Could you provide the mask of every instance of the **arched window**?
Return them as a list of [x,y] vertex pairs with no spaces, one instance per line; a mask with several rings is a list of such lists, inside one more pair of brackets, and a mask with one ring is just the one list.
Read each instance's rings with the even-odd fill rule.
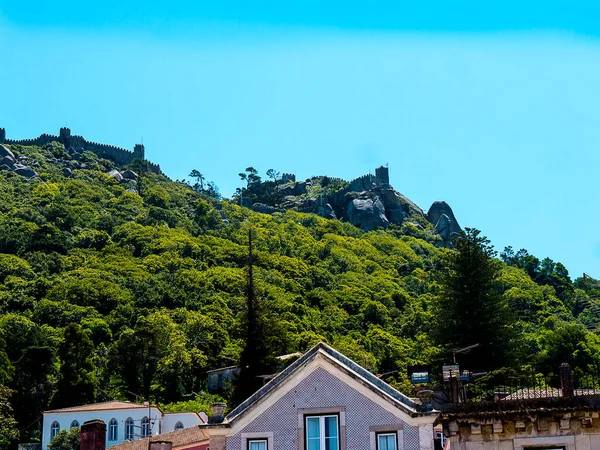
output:
[[132,440],[134,437],[135,432],[134,429],[134,422],[132,418],[128,418],[125,422],[125,440]]
[[150,434],[150,421],[148,417],[144,417],[142,420],[141,424],[142,432],[142,437],[148,437]]
[[184,428],[183,422],[179,421],[175,424],[175,430],[180,430]]
[[52,440],[59,432],[60,430],[60,424],[56,421],[54,421],[51,425],[51,431],[50,436]]
[[108,432],[108,440],[111,441],[116,441],[118,438],[118,424],[117,420],[114,418],[109,421]]
[[78,421],[77,420],[73,420],[71,423],[70,427],[71,429],[76,428],[78,428],[80,425]]

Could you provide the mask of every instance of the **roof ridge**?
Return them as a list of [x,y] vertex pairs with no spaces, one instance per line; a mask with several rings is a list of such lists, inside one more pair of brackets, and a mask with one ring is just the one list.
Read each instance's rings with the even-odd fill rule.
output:
[[[90,403],[82,405],[71,406],[44,411],[43,413],[48,413],[61,412],[65,411],[74,410],[87,407],[94,407],[113,403],[120,404],[125,404],[128,406],[132,406],[144,408],[149,405],[145,405],[125,400],[108,400],[102,402]],[[158,406],[150,405],[150,407],[158,408]]]
[[280,384],[292,373],[304,365],[317,353],[321,351],[331,358],[347,368],[372,386],[403,406],[415,413],[424,412],[419,410],[419,405],[411,399],[380,379],[370,372],[352,360],[323,342],[319,342],[304,354],[234,409],[227,415],[226,419],[230,422],[235,419],[255,403],[262,397]]

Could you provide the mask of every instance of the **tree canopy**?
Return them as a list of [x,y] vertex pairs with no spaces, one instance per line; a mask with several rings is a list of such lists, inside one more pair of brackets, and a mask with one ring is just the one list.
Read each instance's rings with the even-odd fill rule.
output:
[[[567,360],[584,371],[595,370],[600,344],[594,331],[600,288],[595,280],[571,279],[562,264],[520,252],[505,251],[498,260],[487,240],[476,230],[467,230],[453,247],[446,248],[427,222],[410,221],[366,233],[344,222],[285,209],[267,216],[240,206],[238,201],[220,200],[206,191],[207,187],[174,181],[133,165],[139,176],[136,184],[120,183],[105,173],[116,165],[85,151],[85,165],[65,176],[61,168],[49,162],[61,144],[44,147],[10,146],[15,155],[37,160],[40,179],[27,180],[11,172],[0,171],[0,387],[0,406],[10,420],[0,421],[0,446],[15,442],[17,429],[23,442],[38,441],[40,412],[52,406],[93,401],[145,398],[174,410],[192,402],[203,405],[216,399],[205,394],[207,370],[239,364],[247,342],[248,280],[248,228],[253,230],[253,292],[260,307],[269,358],[305,350],[322,340],[376,373],[393,373],[385,379],[412,396],[406,374],[408,365],[423,364],[434,368],[451,358],[453,348],[482,343],[478,357],[485,367],[528,364],[539,370],[556,370],[556,365]],[[272,204],[279,204],[278,171],[268,181],[260,181],[257,170],[249,167],[242,175],[246,195],[272,194]],[[456,355],[461,364],[476,365],[466,355]],[[332,187],[343,182],[332,178],[326,183]]]

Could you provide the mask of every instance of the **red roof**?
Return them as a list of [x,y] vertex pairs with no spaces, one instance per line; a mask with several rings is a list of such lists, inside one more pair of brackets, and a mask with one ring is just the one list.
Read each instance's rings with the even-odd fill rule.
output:
[[[178,447],[189,447],[194,444],[204,444],[193,447],[205,448],[207,447],[209,438],[207,434],[202,431],[198,426],[192,426],[192,427],[152,436],[152,441],[164,441],[171,442],[174,449]],[[137,440],[124,442],[110,447],[111,450],[147,450],[149,437]]]
[[44,413],[81,412],[88,411],[114,410],[123,409],[147,409],[148,405],[139,404],[127,401],[122,401],[115,400],[111,401],[103,402],[98,403],[78,406],[64,408],[46,411]]

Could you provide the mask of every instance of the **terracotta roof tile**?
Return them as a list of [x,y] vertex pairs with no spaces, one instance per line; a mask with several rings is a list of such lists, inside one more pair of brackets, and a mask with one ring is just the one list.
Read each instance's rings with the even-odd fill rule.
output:
[[91,411],[108,410],[126,409],[139,408],[148,408],[148,405],[139,404],[131,402],[125,401],[108,401],[99,403],[77,406],[58,409],[52,410],[44,411],[44,413],[73,412]]
[[[197,425],[184,429],[158,435],[152,436],[151,441],[168,441],[172,442],[172,447],[174,448],[207,441],[209,439],[208,435],[201,430]],[[149,437],[137,440],[124,442],[110,447],[111,450],[147,450]]]

